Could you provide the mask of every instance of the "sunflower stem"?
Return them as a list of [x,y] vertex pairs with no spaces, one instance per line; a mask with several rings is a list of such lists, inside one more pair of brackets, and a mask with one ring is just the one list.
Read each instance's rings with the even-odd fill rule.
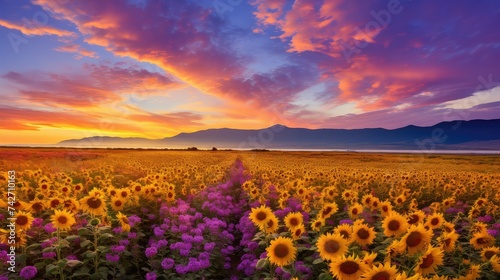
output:
[[94,236],[94,249],[95,257],[94,261],[95,273],[96,275],[98,272],[98,263],[99,259],[98,252],[97,246],[98,248],[98,242],[97,233],[98,225],[94,226],[93,234]]
[[[60,230],[58,227],[57,232],[57,237],[58,243],[56,247],[57,256],[58,260],[58,265],[61,260],[60,247],[61,242],[60,237]],[[60,279],[63,280],[65,279],[63,271],[63,268],[60,268]]]

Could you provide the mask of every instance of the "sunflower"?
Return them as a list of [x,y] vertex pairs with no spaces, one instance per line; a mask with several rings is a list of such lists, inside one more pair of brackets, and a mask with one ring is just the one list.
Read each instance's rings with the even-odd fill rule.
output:
[[397,267],[395,266],[391,266],[389,262],[384,264],[380,264],[371,268],[364,272],[361,276],[362,279],[378,280],[381,279],[390,280],[394,280],[396,277],[397,271]]
[[384,261],[385,262],[390,262],[392,258],[403,253],[404,252],[406,248],[406,244],[405,243],[401,241],[396,239],[397,240],[393,240],[391,244],[386,248],[386,255]]
[[443,226],[444,231],[450,233],[455,231],[455,224],[450,222],[444,221],[442,226]]
[[353,219],[357,219],[357,218],[363,211],[363,206],[361,204],[357,203],[355,203],[355,204],[350,207],[349,206],[348,213],[352,220]]
[[311,222],[311,229],[315,231],[320,231],[325,224],[325,220],[319,217],[317,218]]
[[376,199],[373,195],[369,194],[368,195],[364,195],[361,200],[363,204],[366,208],[370,208],[372,205],[372,201]]
[[353,231],[354,241],[360,245],[363,246],[372,244],[374,239],[375,239],[375,232],[373,227],[369,227],[367,224],[363,223],[354,223],[353,227]]
[[166,199],[168,202],[172,202],[175,201],[175,192],[173,191],[168,191],[166,195]]
[[432,235],[431,231],[424,228],[423,224],[419,224],[417,225],[411,225],[401,240],[407,248],[410,255],[414,255],[416,253],[423,251],[430,243]]
[[474,234],[470,241],[470,244],[473,245],[474,249],[478,250],[492,246],[496,239],[492,236],[486,231],[482,231],[480,232],[474,233]]
[[[23,231],[16,231],[15,234],[15,238],[13,239],[9,238],[11,237],[10,233],[11,234],[10,230],[0,229],[0,244],[4,244],[8,246],[11,246],[16,248],[23,247],[25,246],[27,242],[26,233]],[[10,241],[14,239],[14,242]]]
[[72,213],[66,210],[55,210],[53,215],[51,216],[51,220],[54,227],[60,230],[68,230],[70,229],[72,225],[76,223],[76,221]]
[[89,192],[89,196],[95,197],[102,198],[106,197],[106,193],[102,190],[98,188],[94,188]]
[[487,261],[491,259],[494,255],[500,256],[500,248],[495,246],[490,247],[484,248],[483,248],[481,252],[481,254],[482,260],[486,262]]
[[369,269],[367,265],[362,262],[358,257],[351,256],[345,257],[346,256],[333,260],[330,264],[330,272],[336,277],[340,280],[355,280],[359,279],[361,275]]
[[32,215],[30,213],[22,211],[20,211],[16,213],[14,217],[15,219],[16,230],[26,230],[30,228],[32,223],[34,219]]
[[377,257],[377,253],[373,252],[370,253],[365,251],[365,255],[364,255],[362,260],[368,267],[372,267],[374,261]]
[[119,221],[123,230],[123,231],[128,232],[130,231],[131,227],[129,223],[128,217],[120,212],[117,213],[117,218]]
[[49,199],[46,203],[46,208],[56,209],[57,208],[63,203],[63,200],[57,197]]
[[348,250],[348,245],[345,241],[340,234],[334,234],[329,233],[323,234],[318,238],[316,245],[318,251],[322,259],[331,261],[336,258],[342,257]]
[[403,270],[403,272],[399,274],[396,276],[396,280],[421,280],[422,278],[420,274],[418,273],[412,276],[408,276]]
[[405,218],[400,214],[396,212],[392,212],[383,220],[382,225],[384,229],[384,234],[388,237],[395,236],[397,237],[405,233],[408,226],[408,224]]
[[399,195],[395,200],[395,204],[397,205],[400,205],[404,203],[406,200],[407,199],[405,195],[403,194]]
[[500,257],[497,255],[495,255],[491,257],[490,261],[491,267],[492,265],[493,270],[500,273]]
[[81,209],[86,212],[92,215],[104,215],[106,211],[106,205],[104,200],[100,197],[94,196],[90,196],[90,195],[85,197],[80,200]]
[[291,230],[293,240],[295,240],[300,239],[305,232],[306,231],[304,225],[302,224]]
[[449,233],[447,232],[443,232],[442,236],[439,238],[438,239],[438,243],[442,244],[441,245],[440,248],[445,252],[452,252],[455,248],[456,242],[460,236],[454,231]]
[[79,210],[80,206],[78,201],[72,198],[68,198],[62,202],[63,208],[68,210],[74,213],[75,213]]
[[341,224],[334,229],[334,233],[337,234],[338,234],[343,238],[347,245],[348,245],[353,242],[352,241],[353,237],[352,226],[348,224]]
[[353,199],[353,196],[354,198],[357,194],[354,191],[350,190],[345,190],[342,194],[342,199],[343,197],[344,201],[349,201]]
[[125,204],[125,203],[124,199],[118,196],[115,196],[111,198],[111,207],[114,211],[118,211],[122,210]]
[[251,209],[251,213],[249,215],[250,220],[254,223],[257,227],[262,228],[264,227],[273,213],[271,209],[268,207],[264,205],[260,206],[260,207]]
[[444,221],[444,218],[442,213],[435,213],[433,214],[428,216],[426,220],[426,224],[425,225],[432,229],[440,228]]
[[42,212],[45,208],[45,203],[41,200],[37,198],[31,202],[27,208],[27,210],[28,210],[33,213],[38,213]]
[[82,184],[76,184],[75,186],[74,184],[73,191],[75,195],[76,195],[82,192],[83,190],[84,189]]
[[440,249],[435,247],[429,246],[427,250],[419,259],[416,268],[416,272],[417,272],[424,276],[431,274],[435,272],[435,270],[438,266],[443,264],[443,259],[444,253]]
[[121,190],[117,190],[117,196],[124,200],[125,201],[129,198],[130,194],[130,190],[128,189],[119,189]]
[[417,210],[407,215],[407,218],[408,224],[413,225],[423,222],[424,218],[425,218],[425,214],[423,211],[419,210]]
[[297,250],[293,244],[292,238],[282,237],[280,236],[270,242],[270,245],[266,248],[267,254],[267,258],[268,256],[270,262],[278,266],[282,267],[290,264],[294,261],[296,256]]
[[287,228],[291,230],[297,227],[303,223],[303,217],[302,213],[298,212],[290,212],[285,216],[284,221]]
[[279,221],[277,217],[273,214],[271,214],[267,222],[265,227],[260,229],[262,230],[269,234],[272,234],[276,232],[278,228],[279,224]]
[[336,203],[334,202],[330,203],[328,203],[324,205],[320,211],[320,215],[323,219],[327,219],[338,211],[338,207]]
[[381,202],[379,206],[380,212],[381,210],[381,215],[384,217],[388,216],[391,213],[392,209],[392,205],[389,200],[384,200],[386,201]]

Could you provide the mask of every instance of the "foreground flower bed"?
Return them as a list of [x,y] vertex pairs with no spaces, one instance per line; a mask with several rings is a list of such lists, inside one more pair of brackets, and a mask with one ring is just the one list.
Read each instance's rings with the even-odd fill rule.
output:
[[229,168],[209,163],[202,169],[190,164],[151,168],[133,164],[120,172],[129,176],[115,174],[109,165],[104,165],[78,173],[59,173],[53,176],[36,171],[17,172],[17,199],[11,206],[5,198],[1,209],[13,208],[15,223],[15,272],[10,272],[9,212],[2,210],[0,234],[0,259],[3,279],[355,279],[500,279],[499,193],[496,189],[500,179],[496,174],[474,178],[466,174],[454,180],[477,180],[480,189],[470,188],[465,192],[452,186],[447,187],[452,195],[441,199],[433,197],[431,188],[411,188],[411,179],[406,185],[384,186],[385,177],[374,175],[363,184],[357,173],[344,175],[342,180],[323,178],[324,170],[313,170],[306,174],[290,168],[264,165],[245,167],[240,159]]

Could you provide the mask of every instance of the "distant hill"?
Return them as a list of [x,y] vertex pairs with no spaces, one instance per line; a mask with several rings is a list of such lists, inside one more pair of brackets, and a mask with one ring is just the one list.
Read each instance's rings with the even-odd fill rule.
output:
[[410,150],[451,149],[470,150],[479,149],[496,150],[500,149],[500,119],[492,120],[478,120],[442,122],[429,127],[422,127],[411,125],[396,129],[371,128],[359,129],[317,129],[291,128],[281,125],[275,125],[268,128],[257,130],[227,129],[229,128],[210,129],[189,133],[181,133],[175,136],[161,139],[106,137],[92,137],[80,139],[66,140],[56,144],[60,146],[132,147],[150,147],[183,148],[191,147],[206,148],[216,147],[221,148],[244,149],[406,149]]

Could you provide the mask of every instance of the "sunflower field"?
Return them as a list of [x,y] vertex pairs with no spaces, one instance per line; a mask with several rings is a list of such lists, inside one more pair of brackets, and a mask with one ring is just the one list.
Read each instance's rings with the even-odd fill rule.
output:
[[342,280],[371,279],[375,280],[406,279],[500,279],[500,160],[497,156],[345,153],[333,152],[191,151],[77,149],[24,149],[2,148],[0,152],[0,195],[0,279],[337,279]]

